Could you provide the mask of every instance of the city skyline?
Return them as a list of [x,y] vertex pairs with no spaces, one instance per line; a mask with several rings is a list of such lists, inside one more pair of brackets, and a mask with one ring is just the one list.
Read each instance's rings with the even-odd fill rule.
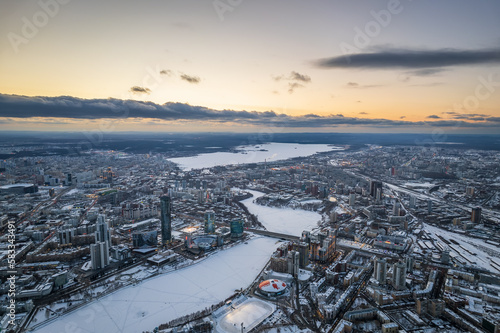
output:
[[282,1],[269,3],[261,1],[151,1],[146,4],[127,1],[89,2],[42,0],[37,2],[5,3],[0,5],[1,56],[0,69],[0,129],[5,130],[76,131],[97,129],[103,131],[214,131],[255,132],[267,129],[283,132],[397,132],[498,133],[500,125],[499,94],[500,33],[500,4],[492,2],[444,1],[387,1],[291,3]]

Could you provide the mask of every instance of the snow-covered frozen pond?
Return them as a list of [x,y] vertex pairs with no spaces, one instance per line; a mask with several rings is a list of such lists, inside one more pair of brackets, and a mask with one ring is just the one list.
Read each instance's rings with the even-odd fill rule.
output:
[[91,303],[79,309],[59,318],[36,330],[35,332],[60,333],[75,332],[73,333],[99,332],[114,333],[151,331],[161,324],[182,316],[195,312],[222,301],[233,294],[236,289],[248,287],[260,272],[278,245],[275,239],[265,237],[261,237],[218,253],[192,266],[147,280],[139,285],[127,287]]
[[285,143],[270,143],[251,146],[241,146],[236,148],[240,151],[234,153],[230,152],[221,152],[201,154],[197,156],[174,158],[168,160],[179,165],[182,169],[186,170],[208,168],[216,166],[237,164],[258,163],[266,161],[270,162],[275,161],[288,159],[296,157],[303,157],[313,155],[320,152],[335,151],[342,150],[345,148],[322,144],[307,144]]
[[282,233],[291,235],[300,236],[303,230],[310,230],[317,226],[317,222],[321,220],[321,215],[315,212],[298,209],[269,207],[260,205],[253,202],[257,198],[265,195],[264,193],[252,190],[244,190],[253,194],[253,197],[240,201],[248,208],[249,212],[257,216],[259,221],[264,225],[267,230],[274,232]]

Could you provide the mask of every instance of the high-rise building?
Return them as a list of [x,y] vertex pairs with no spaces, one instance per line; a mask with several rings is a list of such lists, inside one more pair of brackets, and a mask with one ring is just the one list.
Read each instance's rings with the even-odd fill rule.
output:
[[356,197],[356,194],[354,193],[350,193],[349,196],[349,204],[351,207],[354,206]]
[[163,196],[160,198],[161,206],[161,229],[162,241],[162,245],[165,245],[172,240],[171,231],[171,212],[172,208],[171,199],[169,196]]
[[67,173],[66,176],[66,185],[68,186],[72,185],[72,175],[71,173]]
[[441,254],[441,263],[445,264],[449,264],[450,260],[450,251],[447,247]]
[[210,210],[205,212],[205,233],[211,234],[215,232],[215,212],[212,210]]
[[380,190],[382,194],[382,182],[380,181],[371,180],[370,183],[370,196],[374,197],[374,199],[377,195],[377,189],[381,189]]
[[244,224],[243,220],[232,220],[230,224],[231,237],[235,237],[238,238],[242,236],[243,234],[244,228]]
[[338,215],[337,212],[334,211],[330,213],[330,222],[332,223],[336,223],[338,219]]
[[320,244],[320,242],[316,240],[314,240],[310,242],[309,247],[310,247],[309,251],[310,255],[310,259],[313,261],[318,261],[320,258],[319,251],[321,247]]
[[62,245],[72,243],[73,239],[73,238],[75,235],[75,229],[73,228],[69,229],[66,229],[58,231],[59,243]]
[[100,269],[104,268],[109,265],[109,248],[106,242],[96,242],[96,244],[91,244],[90,246],[91,262],[92,268],[93,270]]
[[415,263],[415,259],[412,255],[408,255],[406,256],[405,257],[405,261],[407,272],[411,272],[410,273],[414,270],[413,269]]
[[377,258],[375,262],[375,278],[380,284],[384,284],[386,283],[387,275],[387,263],[385,259],[381,258]]
[[99,214],[97,218],[95,237],[95,241],[96,243],[100,242],[104,242],[108,245],[108,250],[111,243],[110,234],[108,228],[107,222],[105,220],[105,215],[101,214]]
[[105,219],[105,215],[99,214],[97,218],[96,228],[95,233],[95,244],[90,244],[91,260],[92,269],[101,269],[106,267],[109,263],[109,249],[111,245],[111,241],[107,223]]
[[472,208],[471,217],[471,221],[474,223],[480,223],[481,219],[481,215],[482,211],[481,207],[474,207],[476,208]]
[[471,186],[467,186],[466,189],[466,195],[470,196],[474,196],[475,188]]
[[393,278],[392,276],[393,287],[397,290],[404,290],[406,287],[406,278],[407,272],[405,263],[400,261],[400,262],[395,263],[393,266]]
[[393,216],[399,216],[400,214],[401,205],[400,204],[398,201],[395,201],[393,207],[393,213],[392,211]]
[[411,195],[413,196],[410,196],[409,204],[410,208],[414,209],[416,206],[416,200],[417,200],[415,196]]
[[297,277],[299,272],[299,268],[300,256],[299,252],[295,251],[289,251],[287,255],[288,273],[292,275],[293,277]]
[[298,252],[299,254],[299,267],[301,268],[305,268],[309,263],[309,246],[308,244],[304,242],[299,242],[301,243],[294,243],[293,246],[293,250]]

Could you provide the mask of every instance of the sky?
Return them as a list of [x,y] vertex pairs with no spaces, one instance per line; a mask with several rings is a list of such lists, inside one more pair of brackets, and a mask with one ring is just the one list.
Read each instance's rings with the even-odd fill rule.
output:
[[337,132],[500,133],[500,2],[493,0],[357,0],[145,0],[141,1],[119,0],[29,0],[0,2],[0,130],[78,131],[83,130],[115,131],[202,132]]

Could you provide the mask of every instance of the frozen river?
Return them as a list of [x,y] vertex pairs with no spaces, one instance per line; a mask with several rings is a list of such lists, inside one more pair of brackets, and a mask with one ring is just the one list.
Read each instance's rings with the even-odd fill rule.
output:
[[257,216],[259,221],[264,225],[266,229],[270,231],[292,235],[301,236],[303,230],[310,230],[315,227],[317,227],[317,222],[321,220],[321,216],[318,212],[307,211],[299,209],[283,208],[270,207],[259,205],[253,202],[255,199],[264,195],[262,192],[251,190],[244,190],[253,194],[251,198],[241,201],[244,205],[248,208],[249,212]]
[[243,146],[237,147],[238,152],[221,152],[201,154],[197,156],[174,158],[168,160],[177,164],[184,170],[208,168],[216,166],[239,164],[258,163],[267,161],[269,162],[288,159],[296,157],[303,157],[313,155],[320,152],[337,151],[342,150],[345,148],[322,144],[307,144],[285,143],[270,143],[251,146]]
[[157,276],[135,286],[127,287],[93,302],[53,321],[35,331],[41,333],[74,333],[97,332],[115,333],[152,331],[155,327],[179,317],[195,312],[222,301],[233,294],[236,289],[248,287],[258,275],[278,245],[276,239],[261,237],[218,253],[192,266],[168,274]]

